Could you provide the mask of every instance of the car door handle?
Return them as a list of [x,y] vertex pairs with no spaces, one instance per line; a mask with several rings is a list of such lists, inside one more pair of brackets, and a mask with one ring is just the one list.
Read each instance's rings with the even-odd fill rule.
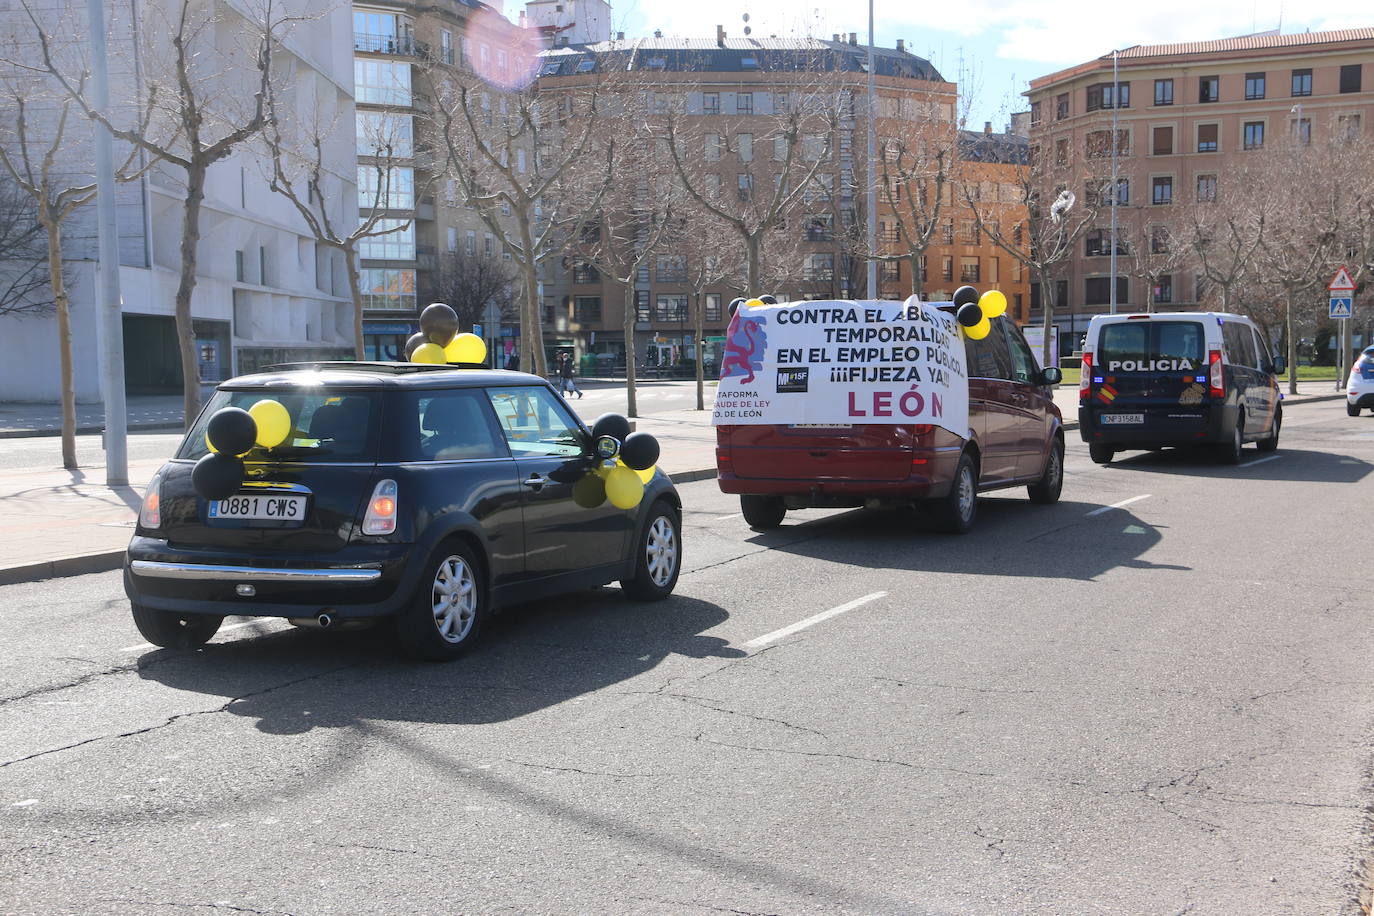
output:
[[529,487],[537,491],[543,487],[547,483],[547,479],[536,473],[532,473],[529,477],[522,482],[524,486]]

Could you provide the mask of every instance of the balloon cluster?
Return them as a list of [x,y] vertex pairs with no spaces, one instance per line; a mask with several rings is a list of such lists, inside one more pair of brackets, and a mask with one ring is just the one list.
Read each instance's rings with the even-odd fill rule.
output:
[[660,453],[660,447],[655,437],[647,433],[630,431],[629,421],[621,415],[607,413],[597,419],[592,428],[593,441],[599,444],[604,439],[613,440],[615,448],[612,455],[598,450],[598,461],[595,467],[573,486],[573,499],[579,506],[590,509],[598,507],[608,500],[618,509],[632,509],[642,501],[645,485],[653,478]]
[[405,348],[406,358],[411,362],[441,365],[448,364],[460,364],[479,365],[485,363],[487,354],[486,345],[480,337],[471,333],[458,331],[459,320],[455,310],[443,303],[432,303],[423,310],[420,317],[421,331],[413,335],[406,341]]
[[775,296],[765,294],[756,298],[744,299],[743,297],[732,300],[728,307],[728,317],[733,318],[736,312],[741,306],[754,307],[759,307],[767,305],[777,305],[777,300]]
[[208,421],[205,439],[210,452],[198,460],[192,471],[192,485],[198,494],[208,500],[221,500],[233,495],[241,487],[244,476],[243,457],[255,446],[271,449],[285,441],[292,429],[291,417],[285,406],[273,399],[265,398],[256,402],[247,410],[236,407],[225,407],[215,412]]
[[1006,311],[1007,303],[1005,295],[997,290],[988,290],[980,296],[972,286],[963,286],[954,291],[953,302],[956,308],[956,319],[969,339],[979,340],[985,338],[990,331],[992,319],[1001,315]]

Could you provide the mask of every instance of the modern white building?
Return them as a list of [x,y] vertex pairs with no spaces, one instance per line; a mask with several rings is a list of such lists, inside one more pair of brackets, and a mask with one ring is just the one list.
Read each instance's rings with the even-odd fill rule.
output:
[[520,16],[520,26],[535,29],[540,33],[546,47],[593,44],[611,39],[611,4],[605,0],[529,0]]

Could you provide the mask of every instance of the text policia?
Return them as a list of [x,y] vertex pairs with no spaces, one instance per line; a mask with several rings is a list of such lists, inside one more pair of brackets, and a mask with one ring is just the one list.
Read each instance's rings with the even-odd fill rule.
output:
[[967,377],[959,322],[953,315],[913,296],[904,302],[835,300],[772,306],[753,299],[734,313],[727,334],[713,419],[714,425],[773,424],[930,423],[963,435],[967,433]]

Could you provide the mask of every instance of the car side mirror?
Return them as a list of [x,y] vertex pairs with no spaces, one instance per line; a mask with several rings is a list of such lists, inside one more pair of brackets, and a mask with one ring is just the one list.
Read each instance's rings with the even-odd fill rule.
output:
[[1057,385],[1062,381],[1063,377],[1062,371],[1056,367],[1048,367],[1040,371],[1040,384],[1045,385]]
[[1276,375],[1283,374],[1286,370],[1286,360],[1280,357],[1278,357],[1273,360],[1272,367],[1272,373]]

